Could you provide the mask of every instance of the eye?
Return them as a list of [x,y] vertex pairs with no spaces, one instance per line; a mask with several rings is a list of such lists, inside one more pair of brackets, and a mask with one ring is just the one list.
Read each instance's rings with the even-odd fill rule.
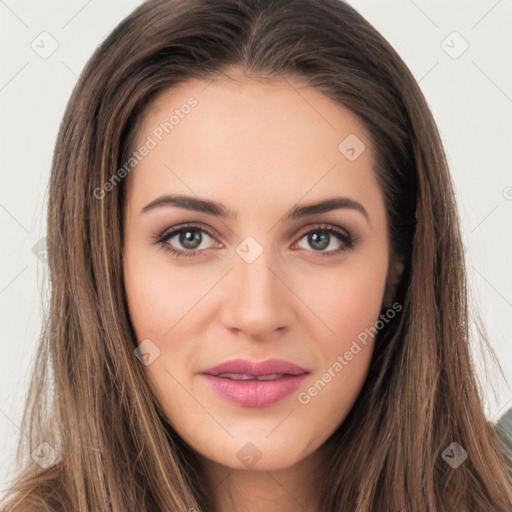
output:
[[[314,228],[303,234],[298,242],[294,245],[299,244],[302,239],[306,238],[306,242],[313,250],[313,252],[321,253],[322,256],[328,256],[347,251],[353,248],[356,238],[352,237],[348,231],[333,225],[322,224]],[[331,250],[324,250],[330,247],[331,247]]]
[[187,225],[185,226],[177,226],[168,231],[156,236],[155,243],[160,244],[165,251],[173,254],[178,257],[195,257],[199,252],[208,248],[208,239],[215,240],[214,235],[202,225]]
[[[190,224],[182,226],[176,226],[162,233],[155,236],[155,243],[160,245],[164,250],[178,257],[195,257],[203,251],[211,247],[211,241],[209,245],[209,239],[215,243],[217,247],[223,245],[217,242],[211,231],[201,224]],[[306,241],[313,250],[310,252],[315,252],[322,256],[330,256],[350,250],[354,246],[354,242],[357,238],[351,236],[349,232],[337,226],[332,225],[322,224],[302,234],[298,242],[295,242],[292,247],[296,246],[303,239],[307,237]],[[298,248],[309,250],[308,248],[300,247]],[[330,250],[324,250],[330,248]]]

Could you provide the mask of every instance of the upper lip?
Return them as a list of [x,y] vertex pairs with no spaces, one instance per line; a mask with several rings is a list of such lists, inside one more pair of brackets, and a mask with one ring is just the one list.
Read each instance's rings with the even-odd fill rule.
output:
[[280,359],[269,359],[262,361],[253,361],[245,359],[234,359],[222,363],[202,371],[201,373],[215,376],[224,373],[230,373],[243,374],[257,377],[260,376],[271,375],[275,373],[295,375],[310,373],[303,368],[288,361]]

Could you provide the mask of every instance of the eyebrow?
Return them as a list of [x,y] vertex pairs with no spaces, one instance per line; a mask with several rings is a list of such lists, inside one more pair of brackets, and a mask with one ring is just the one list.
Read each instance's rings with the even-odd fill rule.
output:
[[[152,201],[141,210],[141,214],[148,212],[157,208],[168,206],[174,206],[194,211],[205,213],[216,217],[236,219],[237,214],[220,203],[195,197],[178,194],[172,194],[161,196]],[[290,210],[282,220],[284,221],[296,219],[340,209],[350,209],[360,212],[369,223],[369,216],[366,210],[361,203],[347,197],[333,197],[319,202],[298,206]]]

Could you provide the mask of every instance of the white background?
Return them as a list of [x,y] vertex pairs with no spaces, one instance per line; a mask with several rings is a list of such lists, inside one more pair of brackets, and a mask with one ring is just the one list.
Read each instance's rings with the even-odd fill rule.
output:
[[[480,308],[492,344],[507,376],[512,374],[512,153],[512,0],[414,0],[351,0],[352,4],[388,39],[405,61],[420,84],[440,129],[446,147],[458,197],[475,308]],[[23,435],[19,427],[30,367],[41,321],[45,266],[31,250],[45,234],[46,194],[53,147],[62,114],[78,75],[95,48],[118,23],[141,2],[134,0],[70,0],[66,2],[33,0],[0,0],[0,110],[2,119],[0,138],[0,313],[1,317],[0,398],[0,493],[11,473],[17,436]],[[483,381],[488,419],[496,419],[512,406],[512,389],[494,372]],[[57,50],[45,60],[32,49],[31,44],[43,46],[51,49],[51,37],[59,44]],[[39,35],[46,30],[52,37]],[[468,43],[467,51],[458,56]]]

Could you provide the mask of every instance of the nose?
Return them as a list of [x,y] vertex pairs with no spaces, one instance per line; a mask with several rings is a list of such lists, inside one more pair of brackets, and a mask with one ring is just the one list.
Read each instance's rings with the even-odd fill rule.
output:
[[264,251],[256,260],[249,264],[236,254],[234,260],[234,267],[225,280],[221,318],[224,327],[238,336],[243,336],[260,340],[269,340],[279,336],[290,329],[294,317],[293,302],[294,296],[289,286],[286,282],[286,272]]

